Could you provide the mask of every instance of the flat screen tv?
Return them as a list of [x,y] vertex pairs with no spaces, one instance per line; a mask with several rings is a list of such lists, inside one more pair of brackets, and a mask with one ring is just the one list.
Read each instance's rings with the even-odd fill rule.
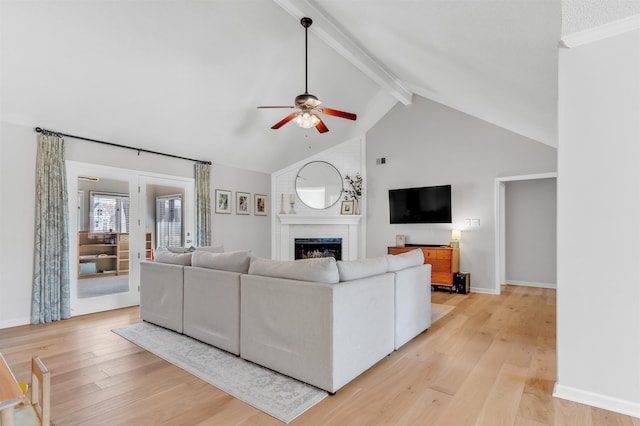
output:
[[423,223],[452,223],[451,200],[451,185],[443,185],[441,186],[435,186],[415,188],[397,189],[389,190],[389,198],[390,224]]

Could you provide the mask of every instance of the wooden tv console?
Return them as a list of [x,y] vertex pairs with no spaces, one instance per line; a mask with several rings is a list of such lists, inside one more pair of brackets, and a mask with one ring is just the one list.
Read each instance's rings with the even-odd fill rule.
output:
[[392,246],[388,248],[388,254],[400,254],[414,249],[419,248],[423,251],[425,260],[424,263],[432,265],[432,285],[445,286],[452,288],[454,280],[455,273],[459,272],[459,265],[460,255],[459,248],[453,248],[447,247],[412,244],[401,247]]

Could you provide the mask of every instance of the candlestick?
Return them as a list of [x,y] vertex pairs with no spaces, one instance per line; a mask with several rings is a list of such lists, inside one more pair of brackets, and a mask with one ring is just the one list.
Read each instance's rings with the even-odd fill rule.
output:
[[286,212],[284,208],[284,193],[282,193],[281,196],[281,208],[279,214],[286,214]]
[[291,208],[289,212],[289,214],[296,214],[295,210],[294,209],[295,202],[295,198],[294,194],[291,194],[290,197],[290,204]]

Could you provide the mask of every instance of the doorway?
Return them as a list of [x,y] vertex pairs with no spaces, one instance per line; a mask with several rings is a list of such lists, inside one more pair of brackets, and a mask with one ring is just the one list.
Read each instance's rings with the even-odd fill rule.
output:
[[[139,304],[140,263],[153,257],[155,229],[156,193],[164,191],[180,194],[183,200],[182,221],[183,240],[189,240],[193,232],[193,178],[176,177],[78,162],[67,161],[67,176],[69,199],[70,221],[69,226],[71,309],[72,316],[120,308]],[[76,202],[72,194],[77,194]]]
[[[494,294],[500,294],[501,289],[501,285],[506,283],[507,277],[507,236],[506,185],[510,182],[521,182],[542,179],[557,179],[557,173],[548,173],[498,178],[496,179],[495,188],[496,211],[495,218],[495,254],[495,271]],[[529,281],[522,281],[521,284],[526,285],[534,284]],[[555,244],[555,238],[552,243]]]

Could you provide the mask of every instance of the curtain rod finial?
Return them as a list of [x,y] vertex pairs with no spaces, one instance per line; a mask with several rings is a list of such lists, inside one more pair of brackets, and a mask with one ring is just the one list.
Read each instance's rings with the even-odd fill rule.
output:
[[39,133],[43,131],[42,130],[40,127],[36,127],[35,130],[35,131]]

